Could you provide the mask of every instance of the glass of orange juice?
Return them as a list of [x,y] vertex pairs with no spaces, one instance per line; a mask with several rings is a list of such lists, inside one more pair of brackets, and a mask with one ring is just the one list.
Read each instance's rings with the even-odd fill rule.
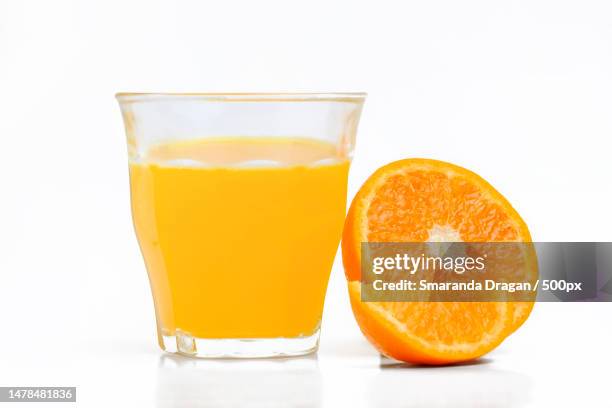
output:
[[127,136],[133,222],[148,274],[154,300],[159,344],[163,350],[198,357],[259,357],[301,355],[316,351],[327,283],[341,235],[345,213],[348,171],[365,93],[318,94],[153,94],[119,93],[118,97]]

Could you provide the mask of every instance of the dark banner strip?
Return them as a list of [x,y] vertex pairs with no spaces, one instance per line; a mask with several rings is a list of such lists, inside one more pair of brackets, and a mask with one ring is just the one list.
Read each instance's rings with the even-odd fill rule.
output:
[[536,243],[506,242],[467,243],[463,242],[400,243],[377,243],[369,242],[361,245],[361,297],[363,301],[519,301],[570,302],[603,302],[612,301],[612,242],[540,242]]

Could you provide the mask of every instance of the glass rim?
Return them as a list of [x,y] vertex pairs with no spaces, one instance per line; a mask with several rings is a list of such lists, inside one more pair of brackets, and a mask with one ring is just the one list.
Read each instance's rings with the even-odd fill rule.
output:
[[228,93],[196,92],[192,93],[156,92],[117,92],[114,97],[121,103],[128,102],[143,102],[165,100],[179,100],[183,99],[194,100],[200,100],[208,102],[317,102],[315,101],[328,102],[362,103],[367,96],[367,92],[281,92],[259,93]]

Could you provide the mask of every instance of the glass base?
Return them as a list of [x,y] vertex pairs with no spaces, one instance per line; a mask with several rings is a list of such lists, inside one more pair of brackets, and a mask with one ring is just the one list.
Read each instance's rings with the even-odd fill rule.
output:
[[248,338],[218,339],[196,338],[184,332],[177,330],[175,335],[160,335],[161,346],[164,351],[197,358],[260,358],[279,357],[300,356],[316,352],[319,344],[320,328],[313,335],[293,338],[258,338],[252,339]]

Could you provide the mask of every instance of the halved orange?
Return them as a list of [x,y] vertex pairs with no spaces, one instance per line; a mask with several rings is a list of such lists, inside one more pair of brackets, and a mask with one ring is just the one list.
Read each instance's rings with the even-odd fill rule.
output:
[[365,302],[361,300],[361,242],[531,242],[531,237],[527,225],[506,199],[486,181],[473,172],[449,163],[427,159],[407,159],[391,163],[377,170],[363,185],[352,202],[345,224],[342,243],[343,260],[353,312],[362,331],[381,353],[400,360],[425,364],[448,364],[477,358],[492,350],[526,320],[533,306],[533,302]]

